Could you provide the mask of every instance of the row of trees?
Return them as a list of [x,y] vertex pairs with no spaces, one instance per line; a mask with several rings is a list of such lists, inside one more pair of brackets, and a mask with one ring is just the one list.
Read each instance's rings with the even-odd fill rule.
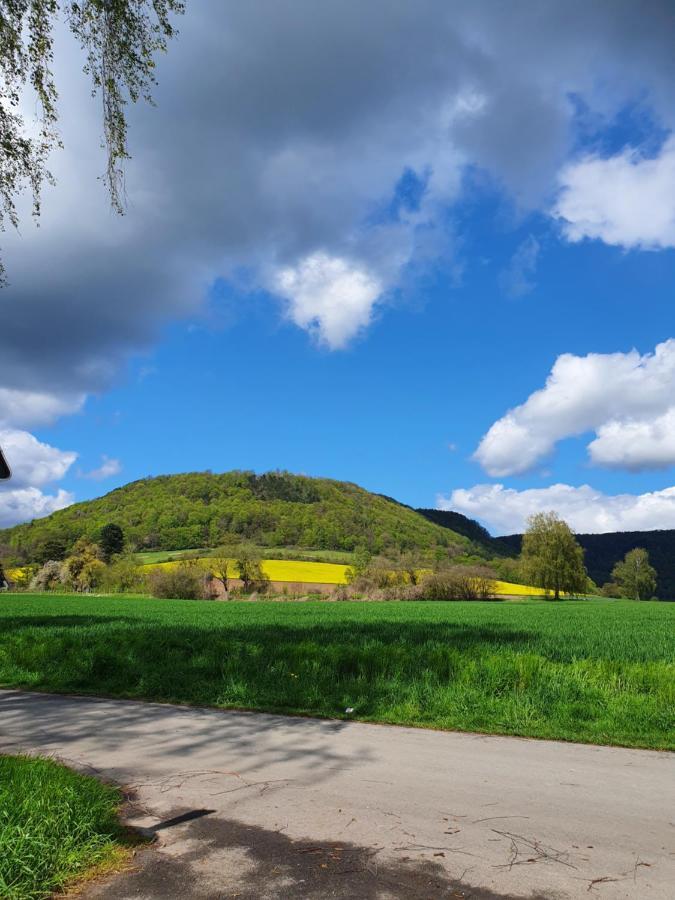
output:
[[424,553],[405,551],[394,557],[374,556],[361,548],[354,555],[353,563],[347,570],[347,587],[338,588],[339,599],[354,597],[376,600],[482,600],[494,599],[496,592],[496,574],[486,566],[467,564],[465,559],[461,563],[445,554],[432,551]]
[[[536,514],[530,518],[527,530],[523,537],[520,568],[524,581],[552,592],[556,601],[562,593],[579,594],[591,592],[594,588],[588,576],[584,562],[584,552],[568,525],[553,512]],[[644,600],[653,597],[657,582],[657,573],[650,564],[648,552],[642,548],[636,548],[627,552],[624,559],[615,565],[612,574],[613,581],[601,589],[606,596]]]
[[[395,556],[373,556],[363,549],[354,553],[354,561],[348,572],[348,580],[353,590],[369,596],[391,595],[391,599],[416,594],[413,589],[431,573],[443,573],[448,592],[471,599],[496,594],[495,580],[530,584],[550,593],[556,601],[563,595],[585,595],[598,592],[598,588],[589,577],[584,562],[584,551],[569,526],[553,512],[532,515],[522,542],[520,558],[493,559],[490,563],[468,557],[451,557],[431,551],[418,553],[407,551]],[[613,581],[602,588],[602,592],[608,597],[623,597],[639,600],[652,598],[656,589],[656,572],[650,564],[647,551],[640,547],[628,552],[623,560],[616,564],[613,571]]]
[[[102,530],[100,542],[92,542],[83,537],[75,543],[70,554],[64,560],[47,560],[41,566],[27,570],[23,578],[26,587],[33,591],[67,590],[82,592],[102,591],[111,592],[149,591],[153,596],[192,599],[210,599],[217,594],[216,583],[220,582],[226,595],[235,587],[245,593],[264,592],[269,588],[269,580],[263,571],[261,554],[252,544],[233,544],[218,548],[211,557],[197,558],[198,554],[189,554],[175,564],[144,571],[133,553],[124,552],[123,533],[115,526]],[[6,578],[0,569],[0,583]]]

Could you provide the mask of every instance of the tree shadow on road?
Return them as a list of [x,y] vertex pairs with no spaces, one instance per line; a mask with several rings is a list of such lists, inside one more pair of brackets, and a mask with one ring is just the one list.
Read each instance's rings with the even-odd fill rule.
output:
[[[447,863],[450,871],[429,850],[427,859],[413,858],[402,848],[399,860],[386,857],[376,848],[340,841],[293,840],[282,833],[221,818],[203,817],[181,826],[178,842],[167,852],[153,848],[139,855],[136,868],[94,889],[89,896],[108,899],[141,895],[148,900],[189,897],[199,900],[218,898],[237,898],[241,900],[313,900],[383,900],[430,900],[436,898],[463,900],[509,900],[508,895],[472,886],[464,879],[470,877],[471,861],[467,855]],[[526,900],[551,900],[543,895],[531,894]],[[190,813],[175,809],[171,814],[175,819]],[[445,860],[453,854],[447,850]]]

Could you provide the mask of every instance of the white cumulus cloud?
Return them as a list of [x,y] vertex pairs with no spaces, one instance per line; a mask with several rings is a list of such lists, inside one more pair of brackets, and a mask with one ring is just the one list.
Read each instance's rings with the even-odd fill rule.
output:
[[564,354],[558,357],[542,389],[536,391],[521,405],[509,411],[490,427],[473,456],[491,476],[500,477],[523,473],[531,469],[551,453],[558,441],[590,431],[596,432],[596,437],[588,446],[591,461],[597,464],[632,469],[657,468],[675,464],[675,339],[670,339],[656,346],[654,353],[640,354],[635,350],[625,353],[576,355]]
[[62,489],[58,490],[56,494],[46,494],[34,487],[26,487],[17,489],[0,491],[0,528],[9,527],[18,523],[46,516],[57,510],[67,507],[75,501],[72,494]]
[[598,427],[597,436],[589,445],[589,453],[593,462],[606,466],[633,470],[666,468],[674,464],[675,458],[675,405],[662,414],[650,420],[629,419],[625,421],[612,421]]
[[563,232],[570,241],[576,242],[585,238],[598,239],[605,243],[625,248],[660,249],[675,247],[675,136],[670,136],[656,158],[644,158],[633,147],[609,158],[590,156],[563,168],[559,178],[561,189],[553,214],[562,221]]
[[80,392],[50,393],[41,391],[25,390],[0,387],[0,424],[7,424],[15,426],[43,425],[51,423],[61,416],[71,414],[80,410],[84,404],[85,394]]
[[70,451],[63,451],[39,440],[28,432],[16,429],[0,429],[0,444],[12,472],[12,479],[9,483],[13,489],[26,486],[37,487],[62,479],[77,458],[77,453]]
[[60,489],[54,494],[44,493],[41,488],[64,477],[78,456],[75,452],[61,450],[38,440],[34,435],[22,430],[5,428],[0,430],[0,445],[12,471],[12,477],[9,481],[0,483],[0,527],[7,527],[28,520],[45,516],[74,502],[74,497],[70,492]]
[[456,489],[448,496],[438,496],[437,508],[455,510],[473,518],[479,518],[494,534],[521,533],[526,527],[528,517],[534,513],[555,510],[577,533],[594,533],[675,528],[675,487],[637,495],[629,494],[607,495],[587,485],[577,487],[566,484],[555,484],[549,487],[521,490],[507,488],[501,484],[481,484],[468,489]]
[[305,258],[295,266],[284,267],[276,274],[275,285],[276,292],[287,300],[289,318],[297,325],[313,334],[319,342],[333,350],[342,348],[370,323],[375,305],[383,292],[383,283],[364,267],[343,258],[317,252]]

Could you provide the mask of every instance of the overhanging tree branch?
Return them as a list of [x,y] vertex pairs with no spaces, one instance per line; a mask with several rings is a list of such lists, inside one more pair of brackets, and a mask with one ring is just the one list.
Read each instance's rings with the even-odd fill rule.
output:
[[[52,149],[62,146],[57,129],[57,90],[52,70],[53,56],[53,26],[58,17],[62,16],[85,53],[84,72],[92,79],[92,94],[101,96],[103,143],[107,163],[102,178],[109,193],[112,206],[120,214],[124,212],[124,161],[128,159],[126,104],[142,99],[152,104],[152,90],[155,84],[155,55],[166,50],[170,39],[177,34],[170,17],[184,11],[184,0],[7,0],[0,0],[0,233],[8,224],[18,228],[17,196],[27,188],[32,192],[32,216],[39,219],[41,190],[45,182],[54,183],[46,162]],[[38,134],[32,134],[20,109],[21,99],[30,88],[38,101]],[[5,271],[0,260],[0,283],[4,283]]]

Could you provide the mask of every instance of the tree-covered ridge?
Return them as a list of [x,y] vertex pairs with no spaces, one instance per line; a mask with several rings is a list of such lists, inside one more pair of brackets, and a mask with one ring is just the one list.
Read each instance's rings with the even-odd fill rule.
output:
[[[30,560],[42,557],[46,551],[68,551],[80,536],[97,541],[104,526],[112,523],[122,527],[128,546],[138,550],[171,550],[217,546],[232,538],[249,540],[267,547],[288,546],[349,551],[362,546],[374,553],[398,550],[456,547],[461,553],[473,549],[470,540],[429,521],[413,510],[347,482],[275,472],[258,475],[243,470],[218,474],[207,472],[150,477],[128,484],[100,498],[76,504],[45,518],[0,531],[0,544]],[[57,556],[57,552],[47,552],[47,556]]]
[[416,511],[429,520],[464,536],[489,548],[495,556],[504,555],[510,555],[510,551],[505,548],[493,538],[487,530],[475,520],[455,511],[426,508],[418,508]]
[[[664,599],[671,599],[675,597],[675,530],[654,530],[655,531],[619,532],[592,534],[577,534],[576,539],[585,551],[585,563],[590,576],[599,586],[611,580],[613,566],[624,557],[626,553],[636,548],[647,549],[650,560],[657,572],[657,596]],[[519,553],[522,545],[522,535],[509,535],[493,539],[497,544],[501,544],[505,551],[515,554]]]

